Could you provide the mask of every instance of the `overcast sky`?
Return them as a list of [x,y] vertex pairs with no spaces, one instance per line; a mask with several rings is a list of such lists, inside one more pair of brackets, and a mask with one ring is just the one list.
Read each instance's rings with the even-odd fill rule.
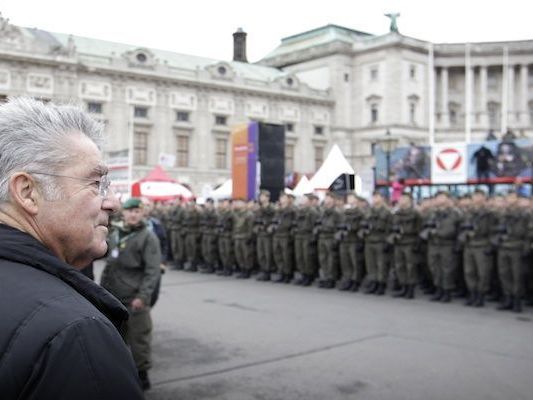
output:
[[397,11],[401,13],[398,23],[401,34],[435,42],[465,42],[533,39],[533,0],[304,0],[148,0],[90,0],[86,1],[66,0],[0,0],[0,10],[13,24],[102,39],[226,60],[232,57],[232,33],[240,26],[248,33],[248,57],[250,61],[257,61],[276,47],[282,38],[331,23],[379,35],[388,32],[389,20],[382,15],[386,12]]

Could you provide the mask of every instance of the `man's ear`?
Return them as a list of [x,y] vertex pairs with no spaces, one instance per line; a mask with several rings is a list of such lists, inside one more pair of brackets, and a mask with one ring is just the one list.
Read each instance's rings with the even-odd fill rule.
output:
[[24,172],[20,172],[12,175],[9,181],[10,196],[14,205],[18,208],[22,208],[27,213],[31,215],[37,215],[39,208],[39,204],[42,197],[39,192],[35,180],[30,175]]

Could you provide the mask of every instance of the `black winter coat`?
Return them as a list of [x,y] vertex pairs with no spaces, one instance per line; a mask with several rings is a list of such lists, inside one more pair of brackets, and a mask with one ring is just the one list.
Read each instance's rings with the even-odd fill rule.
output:
[[16,229],[0,224],[0,398],[4,400],[91,399],[140,399],[144,398],[138,382],[137,374],[131,354],[118,332],[128,315],[127,310],[108,292],[59,259],[33,237]]

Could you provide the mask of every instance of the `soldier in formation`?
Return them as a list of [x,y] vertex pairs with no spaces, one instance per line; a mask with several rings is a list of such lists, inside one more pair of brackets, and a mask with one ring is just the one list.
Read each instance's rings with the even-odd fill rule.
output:
[[256,274],[257,280],[290,283],[309,287],[317,279],[319,288],[358,291],[362,286],[368,294],[384,295],[388,289],[397,298],[414,299],[418,287],[435,302],[451,302],[454,297],[465,297],[465,306],[483,307],[487,301],[500,300],[500,309],[521,312],[527,295],[531,301],[533,286],[532,256],[533,208],[530,199],[511,194],[489,198],[482,190],[476,190],[471,194],[455,200],[448,192],[441,192],[415,206],[410,193],[403,193],[395,207],[390,209],[382,193],[374,192],[370,206],[366,200],[355,195],[340,196],[334,193],[325,193],[322,204],[313,193],[296,200],[293,196],[282,194],[278,202],[272,204],[270,192],[261,191],[258,203],[238,199],[221,201],[216,208],[210,199],[203,206],[175,204],[158,217],[168,225],[175,268],[245,278]]

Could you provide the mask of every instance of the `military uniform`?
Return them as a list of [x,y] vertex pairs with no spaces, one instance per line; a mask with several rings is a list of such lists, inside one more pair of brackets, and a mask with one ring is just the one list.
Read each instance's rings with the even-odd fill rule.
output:
[[414,293],[415,287],[418,282],[417,258],[417,254],[419,246],[419,240],[418,236],[421,226],[421,216],[414,208],[410,207],[404,209],[400,208],[392,215],[392,223],[391,234],[389,238],[390,243],[394,245],[394,267],[396,271],[396,275],[403,290],[395,296],[399,297],[414,298]]
[[[160,275],[160,267],[161,255],[159,242],[155,234],[149,231],[143,221],[138,226],[132,227],[116,226],[112,228],[109,237],[109,254],[106,260],[106,265],[102,275],[101,285],[111,293],[129,309],[130,317],[128,321],[126,339],[131,348],[134,360],[139,371],[147,371],[151,366],[151,343],[152,323],[149,306],[152,294]],[[140,310],[132,311],[131,302],[137,298],[141,299],[145,306]]]
[[170,239],[172,256],[176,269],[183,269],[183,265],[186,260],[185,253],[185,243],[183,227],[183,222],[185,211],[181,205],[177,205],[169,212],[168,224],[170,232]]
[[240,271],[239,278],[249,278],[253,267],[253,256],[250,252],[250,244],[253,240],[253,214],[249,211],[245,209],[240,210],[234,210],[233,215],[233,241],[236,261]]
[[202,238],[201,247],[202,258],[204,262],[204,272],[211,273],[215,271],[218,267],[218,248],[216,227],[218,218],[215,209],[209,209],[205,208],[201,215],[200,220]]
[[185,211],[183,223],[185,238],[185,250],[187,262],[186,265],[185,270],[193,272],[197,271],[198,266],[200,259],[200,247],[199,247],[201,235],[200,228],[200,213],[196,207],[188,206]]
[[522,299],[524,295],[525,287],[525,274],[524,257],[530,250],[529,240],[530,214],[524,210],[518,209],[507,209],[500,217],[498,222],[499,230],[499,245],[497,257],[498,271],[504,296],[504,302],[501,309],[513,309],[518,312],[522,310]]
[[217,223],[218,239],[218,247],[221,264],[221,268],[218,272],[219,275],[224,275],[228,276],[232,274],[235,263],[233,244],[233,211],[228,209],[219,210]]
[[342,222],[341,226],[339,251],[340,255],[340,264],[342,275],[339,289],[357,291],[364,276],[364,245],[363,240],[357,235],[361,228],[361,223],[364,218],[364,212],[360,208],[355,207],[345,209],[342,214]]
[[318,244],[318,253],[319,263],[322,273],[322,280],[320,283],[320,287],[327,288],[333,288],[338,277],[338,267],[335,254],[337,245],[337,243],[334,236],[341,221],[341,216],[335,207],[323,209],[318,228],[319,235]]
[[272,240],[272,234],[268,231],[268,227],[272,225],[275,213],[275,207],[271,204],[264,206],[262,205],[256,212],[254,221],[257,238],[257,257],[261,273],[257,280],[265,281],[270,279],[270,273],[273,272],[274,266]]
[[430,229],[428,245],[428,263],[432,276],[434,285],[436,289],[436,294],[431,300],[447,302],[451,301],[451,292],[455,287],[457,267],[457,253],[456,243],[459,225],[462,217],[460,211],[452,207],[446,207],[433,210],[431,218],[435,227]]
[[463,221],[460,226],[460,232],[458,238],[463,245],[463,259],[464,277],[469,292],[469,296],[465,304],[468,305],[474,305],[479,307],[484,305],[484,298],[490,288],[491,271],[493,267],[493,263],[490,240],[492,227],[496,224],[492,214],[486,207],[476,208],[472,207],[465,212],[463,216]]
[[300,285],[307,286],[311,285],[317,274],[317,267],[316,256],[317,248],[316,238],[314,234],[314,229],[319,218],[320,214],[316,207],[309,206],[300,208],[296,211],[295,218],[294,243],[295,259],[295,270],[299,272],[301,276],[295,283]]
[[388,277],[389,268],[389,254],[392,247],[386,241],[389,231],[391,225],[392,215],[388,208],[384,206],[378,207],[371,207],[365,215],[365,219],[362,222],[362,228],[365,233],[365,259],[369,283],[367,293],[371,293],[384,294]]
[[295,220],[295,209],[291,206],[277,208],[274,220],[273,247],[273,254],[278,276],[274,281],[280,282],[282,281],[287,283],[292,280],[293,272],[293,264],[292,231]]

